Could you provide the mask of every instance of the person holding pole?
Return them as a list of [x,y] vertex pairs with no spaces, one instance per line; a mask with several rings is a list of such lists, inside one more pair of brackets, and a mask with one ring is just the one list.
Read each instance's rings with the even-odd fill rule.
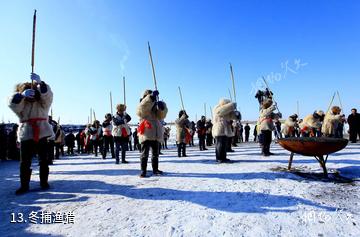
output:
[[165,102],[162,101],[158,101],[159,92],[156,90],[146,90],[143,95],[137,108],[137,114],[140,120],[140,123],[138,127],[138,133],[139,141],[141,145],[141,170],[140,177],[142,178],[146,177],[147,169],[147,164],[149,155],[150,147],[152,150],[152,167],[154,175],[161,175],[163,172],[159,168],[159,153],[159,145],[163,140],[163,135],[164,133],[162,123],[161,125],[161,120],[164,120],[167,114],[168,110]]
[[189,131],[190,124],[190,120],[189,122],[188,117],[189,117],[184,109],[179,112],[179,116],[178,119],[175,120],[175,123],[177,131],[176,139],[178,147],[178,157],[182,157],[180,156],[186,157],[186,144],[190,142],[191,138],[191,135]]
[[274,123],[273,120],[276,116],[281,118],[281,114],[279,113],[275,113],[273,112],[277,109],[277,105],[275,101],[274,104],[272,99],[267,99],[262,102],[259,118],[257,123],[258,127],[257,128],[260,134],[259,137],[259,142],[262,148],[262,155],[265,156],[269,156],[274,154],[270,152],[270,147],[272,139],[272,133],[275,129]]
[[213,113],[214,118],[213,119],[213,123],[212,134],[216,141],[216,149],[215,147],[216,161],[222,163],[230,162],[230,159],[226,158],[228,139],[232,134],[232,130],[230,120],[241,120],[241,116],[240,112],[236,108],[236,103],[232,102],[227,99],[221,99],[218,105],[214,108]]
[[48,115],[53,99],[53,94],[49,85],[42,81],[38,75],[34,73],[31,73],[31,79],[33,83],[26,82],[18,85],[16,87],[15,93],[11,96],[9,104],[10,109],[17,115],[20,121],[19,134],[18,133],[21,146],[20,167],[20,179],[21,187],[16,192],[17,195],[25,193],[29,191],[29,185],[32,171],[31,166],[32,157],[36,153],[38,154],[40,175],[40,185],[42,189],[48,189],[49,187],[48,181],[49,171],[48,148],[48,138],[54,136],[53,130],[48,121]]
[[113,134],[115,142],[115,152],[116,164],[119,164],[119,153],[121,149],[121,163],[128,163],[126,160],[126,152],[128,149],[128,145],[130,133],[130,128],[128,124],[131,120],[131,116],[126,113],[126,108],[127,108],[125,104],[118,104],[116,107],[117,111],[114,117],[113,118]]

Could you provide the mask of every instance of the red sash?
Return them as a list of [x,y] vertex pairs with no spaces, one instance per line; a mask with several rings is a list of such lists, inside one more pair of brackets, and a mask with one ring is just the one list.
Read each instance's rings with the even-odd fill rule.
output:
[[33,132],[33,140],[37,143],[39,141],[40,129],[37,123],[39,121],[46,121],[49,119],[47,118],[33,118],[23,121],[20,122],[24,123],[29,123],[31,125]]
[[152,127],[151,123],[147,120],[144,119],[139,125],[138,128],[138,133],[142,135],[143,134],[144,134],[146,128],[149,129],[153,128]]

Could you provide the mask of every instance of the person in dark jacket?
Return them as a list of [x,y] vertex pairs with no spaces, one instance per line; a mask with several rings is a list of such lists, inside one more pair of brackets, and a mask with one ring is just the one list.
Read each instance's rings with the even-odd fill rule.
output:
[[74,155],[75,138],[75,136],[72,132],[71,130],[70,133],[65,136],[65,144],[67,147],[67,154],[70,155]]
[[190,146],[194,146],[194,137],[196,129],[196,125],[194,121],[191,121],[190,128],[191,135],[191,139],[189,143]]
[[85,135],[82,129],[79,129],[79,130],[75,137],[77,144],[77,152],[78,154],[83,153],[84,153],[84,137]]
[[257,132],[257,125],[255,125],[253,133],[254,138],[254,142],[257,142],[258,135]]
[[205,145],[206,132],[206,128],[205,124],[206,120],[205,116],[201,116],[201,118],[197,123],[197,130],[199,141],[199,147],[200,151],[207,150],[206,146]]
[[209,118],[206,122],[206,146],[211,146],[213,145],[213,141],[212,130],[213,125],[210,119]]
[[20,127],[16,124],[14,124],[13,127],[8,136],[8,159],[15,160],[19,160],[20,158],[20,153],[18,139],[17,132],[18,134],[18,127]]
[[347,121],[349,125],[349,129],[350,139],[351,143],[356,143],[358,136],[360,139],[360,115],[358,112],[357,114],[357,109],[353,108],[351,111],[351,113],[348,117]]
[[244,128],[245,132],[245,142],[249,142],[250,127],[248,123],[247,122]]
[[135,128],[135,130],[132,136],[133,136],[134,146],[134,150],[139,150],[140,153],[141,151],[141,149],[138,136],[137,128]]
[[7,154],[6,156],[7,150],[7,136],[5,128],[5,126],[4,124],[0,124],[0,160],[6,160]]

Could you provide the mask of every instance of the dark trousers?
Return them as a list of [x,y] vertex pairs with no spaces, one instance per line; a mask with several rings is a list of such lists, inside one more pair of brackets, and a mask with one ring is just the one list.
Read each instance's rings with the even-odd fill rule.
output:
[[205,144],[205,135],[200,135],[198,136],[199,140],[199,145],[200,151],[205,150],[206,149]]
[[74,145],[71,145],[67,147],[67,153],[68,155],[72,154],[73,156],[74,152]]
[[141,147],[139,142],[137,141],[139,140],[135,141],[134,142],[134,150],[139,150],[140,153],[141,151]]
[[113,136],[104,136],[103,139],[103,144],[104,142],[102,154],[103,159],[107,158],[106,157],[107,152],[109,149],[110,146],[110,150],[111,152],[112,158],[115,158],[114,145],[114,140]]
[[48,148],[48,143],[47,138],[41,138],[37,144],[33,140],[21,141],[20,160],[20,176],[21,186],[28,189],[31,175],[31,165],[32,159],[37,151],[39,164],[40,181],[40,185],[43,186],[47,185],[49,172]]
[[245,142],[249,142],[249,133],[245,132]]
[[80,155],[80,151],[82,153],[84,153],[84,147],[82,143],[83,142],[77,141],[77,151]]
[[159,147],[159,142],[157,141],[146,141],[141,144],[141,161],[140,159],[141,165],[141,169],[142,173],[146,173],[147,168],[147,164],[149,155],[150,147],[152,150],[152,160],[151,158],[152,163],[152,167],[153,171],[158,171],[158,161],[159,153],[158,155]]
[[168,149],[167,144],[167,139],[164,139],[163,148],[164,149]]
[[101,141],[97,140],[90,140],[90,145],[91,143],[90,148],[91,146],[95,154],[95,156],[98,156],[98,151],[99,149],[101,153],[102,149],[100,148],[102,148]]
[[234,138],[235,137],[227,137],[226,150],[228,152],[232,151],[232,142]]
[[48,140],[47,145],[47,152],[49,164],[53,163],[53,161],[55,158],[54,152],[55,146],[54,140]]
[[262,130],[261,132],[262,142],[261,140],[262,149],[262,153],[265,154],[269,154],[270,152],[270,146],[272,139],[272,132],[269,130]]
[[360,139],[360,129],[358,129],[350,127],[350,137],[349,137],[351,142],[354,143],[358,142],[357,141],[357,137],[359,137]]
[[63,145],[59,143],[55,143],[55,158],[58,159],[59,159],[60,153],[61,151],[61,155],[64,156],[64,145]]
[[209,134],[207,134],[206,137],[206,145],[208,146],[212,146],[213,144],[212,145],[213,137],[211,133]]
[[217,136],[216,139],[216,146],[215,150],[216,156],[216,160],[221,161],[227,160],[226,159],[226,152],[228,144],[228,137],[226,136]]
[[132,143],[129,139],[128,146],[128,150],[132,151],[133,150],[132,147]]
[[181,157],[181,154],[184,158],[186,155],[186,144],[182,142],[183,143],[178,143],[178,148],[177,146],[178,150],[178,157]]
[[122,162],[125,162],[126,152],[128,149],[128,137],[124,138],[125,137],[116,137],[116,136],[114,137],[115,143],[115,156],[117,164],[119,161],[119,155],[121,149],[121,156]]

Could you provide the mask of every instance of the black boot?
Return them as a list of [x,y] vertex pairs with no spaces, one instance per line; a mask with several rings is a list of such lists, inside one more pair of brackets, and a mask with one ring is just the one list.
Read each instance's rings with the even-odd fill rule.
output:
[[181,157],[181,146],[182,145],[178,144],[178,157]]
[[32,170],[30,169],[20,169],[20,178],[21,186],[20,188],[16,190],[15,194],[17,195],[21,195],[29,191],[29,184],[31,176]]
[[49,184],[48,183],[49,168],[46,166],[40,166],[40,183],[41,189],[45,190],[50,188]]
[[153,174],[155,175],[159,175],[163,174],[163,171],[159,170],[158,167],[158,160],[154,160],[154,158],[152,162]]
[[145,178],[146,176],[147,164],[147,160],[145,159],[141,159],[141,169],[140,178]]

